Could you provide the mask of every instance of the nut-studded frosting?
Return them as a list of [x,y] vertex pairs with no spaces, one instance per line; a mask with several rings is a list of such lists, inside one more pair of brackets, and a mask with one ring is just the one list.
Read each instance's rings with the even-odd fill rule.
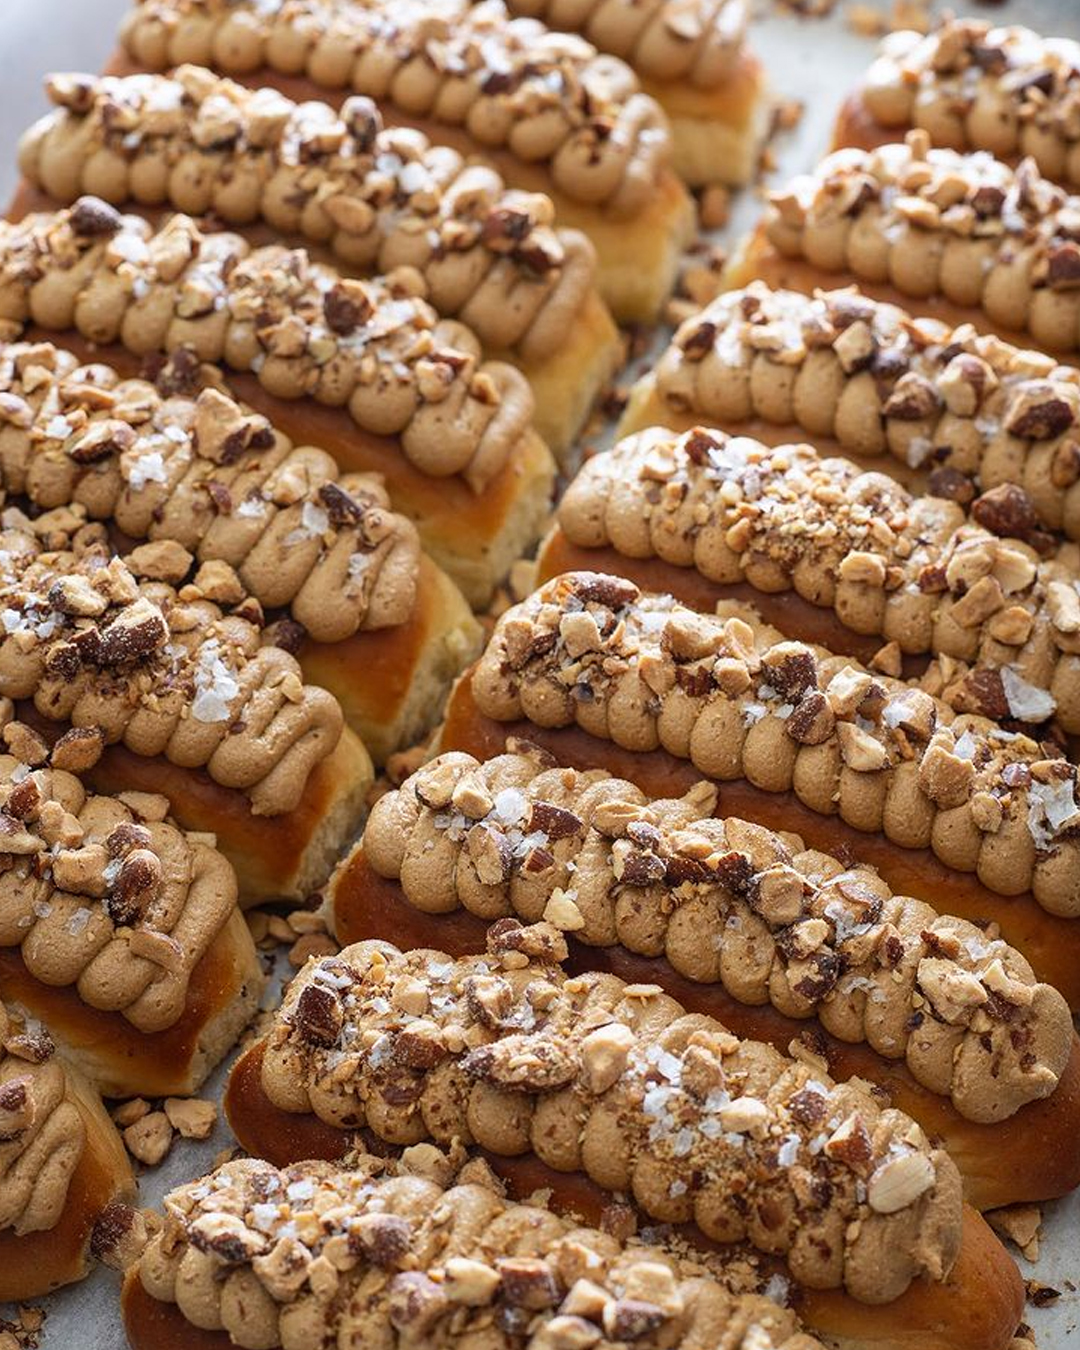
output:
[[47,759],[45,743],[29,728],[9,720],[0,732],[9,752],[0,755],[0,947],[18,946],[28,972],[48,986],[75,986],[82,1001],[96,1009],[121,1012],[138,1030],[153,1034],[175,1024],[184,1011],[190,975],[230,916],[238,894],[233,869],[208,838],[183,831],[167,820],[167,800],[146,793],[132,797],[92,795],[64,765],[81,770],[92,766],[104,745],[96,728],[74,729],[62,736]]
[[644,207],[671,150],[666,123],[658,104],[641,92],[634,73],[620,59],[602,54],[578,35],[551,32],[534,19],[513,16],[501,0],[413,0],[392,4],[382,0],[190,0],[142,0],[125,21],[121,40],[138,63],[158,71],[187,60],[233,73],[269,67],[291,74],[303,72],[318,85],[354,90],[401,109],[406,115],[462,127],[481,147],[508,152],[528,163],[546,162],[556,187],[572,199],[627,215]]
[[1080,539],[1080,374],[1034,351],[1023,351],[965,325],[954,328],[863,297],[854,289],[818,293],[813,297],[756,283],[724,294],[682,324],[656,367],[655,390],[661,401],[675,411],[723,426],[759,418],[776,425],[793,425],[814,436],[834,438],[844,450],[864,458],[887,455],[926,474],[931,491],[963,500],[1005,483],[1022,485],[1044,526]]
[[678,972],[700,983],[719,983],[740,1002],[768,1003],[792,1018],[814,1016],[844,1042],[864,1041],[888,1059],[904,1059],[915,1078],[973,1120],[996,1121],[1055,1090],[1073,1042],[1071,1015],[1061,994],[1036,980],[1024,956],[965,920],[940,914],[922,901],[894,895],[871,868],[850,865],[743,819],[715,819],[716,788],[704,782],[678,800],[648,800],[636,787],[603,772],[560,768],[534,747],[512,744],[510,753],[483,763],[459,752],[441,755],[375,804],[364,833],[364,854],[377,873],[399,880],[407,900],[425,913],[442,913],[462,906],[485,920],[514,915],[528,923],[541,918],[589,946],[621,945],[644,956],[664,955]]
[[196,216],[212,211],[228,222],[247,223],[260,217],[279,231],[330,244],[346,264],[382,274],[406,263],[420,271],[426,296],[442,315],[462,318],[488,347],[542,358],[557,348],[592,288],[596,261],[590,242],[578,232],[555,230],[553,204],[543,195],[508,191],[492,168],[466,164],[460,154],[408,129],[384,130],[376,105],[366,97],[350,97],[339,113],[316,101],[298,105],[271,89],[253,90],[188,65],[172,76],[141,75],[124,78],[65,75],[51,77],[47,89],[58,110],[35,125],[21,142],[20,163],[25,176],[64,202],[88,191],[118,205],[133,199],[155,206],[163,202]]
[[392,511],[381,480],[369,474],[339,475],[334,459],[318,448],[297,446],[219,389],[206,385],[197,361],[178,358],[161,374],[162,389],[144,380],[123,380],[105,364],[82,365],[71,353],[47,343],[0,344],[0,472],[4,488],[47,510],[72,504],[94,519],[111,519],[130,540],[150,540],[129,559],[140,576],[180,585],[197,564],[196,582],[208,599],[238,604],[248,594],[268,608],[286,607],[317,641],[339,641],[360,631],[403,624],[414,611],[420,548],[415,526]]
[[702,1345],[723,1345],[726,1350],[821,1350],[818,1340],[800,1331],[795,1314],[757,1294],[732,1294],[704,1265],[661,1245],[644,1246],[574,1224],[542,1206],[509,1202],[483,1164],[467,1163],[458,1170],[432,1146],[409,1149],[398,1165],[361,1154],[345,1170],[324,1162],[303,1162],[281,1170],[259,1160],[236,1160],[166,1196],[164,1221],[140,1256],[136,1274],[150,1296],[174,1304],[197,1327],[227,1331],[233,1344],[253,1350],[305,1350],[316,1345],[378,1343],[391,1347],[421,1343],[439,1350],[481,1341],[493,1350],[584,1350],[597,1344],[631,1342],[645,1350],[689,1350]]
[[1066,38],[1045,38],[1022,26],[996,27],[972,18],[948,18],[928,36],[902,30],[887,37],[860,91],[865,107],[875,121],[886,128],[922,127],[936,144],[958,150],[986,150],[1002,158],[1032,155],[1044,175],[1080,187],[1080,43]]
[[567,948],[557,928],[504,919],[490,930],[487,954],[454,959],[432,949],[402,953],[382,942],[359,943],[307,966],[291,987],[264,1045],[263,1087],[284,1111],[311,1111],[341,1128],[365,1127],[395,1145],[459,1139],[511,1157],[530,1150],[557,1172],[583,1171],[605,1189],[629,1193],[647,1214],[663,1222],[693,1222],[719,1242],[747,1242],[786,1257],[795,1279],[814,1288],[843,1287],[862,1302],[888,1302],[920,1276],[943,1279],[955,1259],[960,1239],[960,1185],[955,1164],[902,1112],[881,1108],[865,1085],[836,1085],[813,1068],[760,1043],[736,1039],[716,1019],[688,1013],[656,985],[629,985],[611,975],[566,976],[559,963]]
[[984,669],[1049,692],[1043,713],[1056,714],[1065,730],[1080,731],[1080,544],[1060,545],[1042,531],[1024,489],[1006,483],[976,499],[968,515],[958,503],[939,497],[914,497],[892,479],[839,458],[823,458],[807,445],[767,446],[700,426],[679,437],[656,427],[623,440],[612,450],[587,461],[561,501],[557,518],[571,542],[590,549],[611,545],[629,557],[657,557],[725,585],[746,582],[767,594],[792,588],[808,602],[833,609],[849,629],[881,636],[907,653],[935,652],[979,667],[969,678],[984,679]]
[[104,526],[87,524],[77,508],[60,508],[33,521],[10,507],[0,519],[0,695],[15,700],[31,700],[41,716],[81,728],[97,728],[106,743],[121,742],[137,755],[161,756],[188,768],[205,768],[218,784],[247,794],[254,814],[277,815],[290,811],[301,801],[309,773],[334,749],[344,724],[340,705],[326,690],[303,683],[296,660],[279,647],[266,644],[261,607],[248,598],[227,612],[204,597],[197,587],[192,598],[161,581],[140,581],[104,540]]
[[51,1230],[59,1222],[66,1203],[69,1187],[86,1145],[86,1128],[63,1063],[56,1057],[54,1045],[45,1028],[0,1001],[0,1231],[11,1228],[18,1235]]
[[507,0],[512,11],[541,19],[549,28],[581,32],[594,45],[627,61],[640,76],[661,81],[686,80],[700,88],[715,88],[731,74],[742,50],[748,19],[746,0],[615,0]]
[[1080,200],[1042,177],[1032,159],[1026,159],[1014,170],[983,151],[964,154],[945,149],[930,149],[925,131],[909,131],[906,141],[870,151],[844,149],[827,156],[812,173],[793,178],[786,188],[770,193],[764,228],[767,238],[784,256],[801,257],[825,271],[849,273],[864,281],[891,284],[904,294],[921,299],[941,295],[954,304],[981,308],[993,324],[1030,333],[1040,346],[1070,353],[1080,348]]
[[441,320],[416,292],[423,286],[412,268],[364,281],[340,277],[332,268],[312,262],[305,251],[276,245],[254,250],[236,234],[203,234],[191,218],[177,214],[155,232],[141,217],[125,216],[99,199],[85,196],[68,209],[30,216],[18,224],[0,222],[0,318],[56,329],[74,328],[98,344],[118,341],[139,354],[191,347],[199,357],[253,372],[269,392],[286,400],[309,396],[334,406],[345,406],[363,431],[398,438],[404,455],[421,472],[441,477],[460,473],[478,493],[501,469],[532,420],[532,397],[523,375],[508,365],[481,362],[476,335],[457,321]]
[[[847,659],[793,641],[754,622],[753,610],[725,604],[715,617],[695,613],[666,596],[644,594],[623,578],[581,571],[557,577],[503,615],[471,681],[479,711],[498,720],[528,719],[544,727],[577,726],[632,751],[665,750],[719,781],[743,778],[764,791],[792,791],[811,809],[910,848],[931,848],[948,866],[975,873],[988,888],[1008,896],[1032,889],[1038,902],[1052,913],[1080,915],[1080,811],[1076,769],[1056,749],[1004,728],[979,712],[988,702],[987,680],[963,677],[949,692],[950,702],[972,710],[959,712],[916,685],[873,675]],[[932,664],[926,684],[943,677],[942,663]]]

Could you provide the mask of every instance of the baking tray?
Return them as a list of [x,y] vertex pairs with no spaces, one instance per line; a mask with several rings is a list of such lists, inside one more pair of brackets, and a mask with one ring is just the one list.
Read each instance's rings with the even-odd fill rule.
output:
[[[856,82],[874,54],[875,42],[852,31],[845,20],[846,0],[828,18],[797,17],[772,0],[759,0],[751,41],[764,62],[777,98],[802,102],[805,111],[797,126],[773,140],[774,168],[766,181],[776,181],[810,167],[827,148],[833,120],[842,97]],[[0,200],[7,200],[15,187],[14,150],[19,129],[46,106],[40,91],[40,76],[52,69],[101,69],[127,0],[0,0],[7,36],[0,36],[0,131],[7,149],[0,167]],[[1045,1206],[1041,1255],[1034,1266],[1017,1257],[1024,1277],[1061,1292],[1049,1306],[1029,1306],[1025,1315],[1041,1350],[1072,1350],[1080,1345],[1080,1195]],[[120,1350],[125,1344],[119,1313],[117,1276],[100,1269],[86,1281],[41,1301],[48,1314],[38,1343],[46,1350]],[[235,1142],[221,1120],[209,1139],[199,1143],[178,1140],[167,1159],[140,1179],[142,1203],[156,1207],[169,1189],[211,1168],[216,1156]],[[997,22],[1024,22],[1044,32],[1080,39],[1080,0],[1009,0],[991,5],[972,0],[969,11]],[[754,222],[760,210],[759,190],[752,187],[734,199],[729,226],[715,237],[729,246]],[[668,329],[657,333],[645,357],[638,357],[627,376],[636,376],[667,341]],[[281,980],[291,974],[282,950],[266,1006],[276,1003]],[[228,1065],[214,1076],[201,1095],[219,1100]],[[862,0],[871,8],[889,9],[892,0]],[[600,444],[608,437],[602,433],[589,439]]]

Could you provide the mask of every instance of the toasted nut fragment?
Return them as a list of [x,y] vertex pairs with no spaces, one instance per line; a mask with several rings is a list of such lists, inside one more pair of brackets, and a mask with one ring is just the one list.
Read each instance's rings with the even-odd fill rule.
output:
[[166,1098],[164,1105],[165,1114],[172,1126],[183,1138],[203,1140],[209,1137],[217,1120],[218,1111],[215,1102],[199,1099]]
[[968,799],[974,779],[975,770],[973,763],[952,753],[950,736],[938,736],[930,745],[919,766],[918,777],[920,789],[943,810],[959,806]]
[[978,978],[951,960],[934,957],[925,957],[919,961],[917,973],[918,984],[939,1016],[948,1023],[959,1023],[965,1020],[970,1008],[984,1005],[989,997],[986,989]]
[[490,1302],[500,1285],[500,1275],[495,1269],[481,1262],[461,1257],[451,1257],[445,1264],[445,1290],[451,1301],[469,1306],[481,1306]]
[[866,731],[850,722],[839,722],[836,729],[842,757],[847,766],[858,772],[873,772],[885,768],[889,759],[884,745]]
[[579,908],[569,894],[557,887],[553,892],[543,912],[543,919],[561,931],[566,932],[577,931],[585,927],[585,920]]
[[321,985],[309,984],[302,990],[293,1014],[293,1024],[302,1039],[312,1044],[328,1047],[336,1043],[343,1025],[343,1009],[335,992]]
[[440,810],[450,804],[460,771],[459,767],[452,762],[436,760],[417,775],[415,782],[415,794],[422,804],[436,810]]
[[767,1121],[769,1112],[767,1106],[756,1098],[743,1096],[721,1107],[718,1114],[723,1128],[734,1133],[749,1133],[761,1126]]
[[613,1022],[590,1033],[581,1043],[582,1065],[591,1091],[597,1095],[602,1094],[616,1082],[624,1071],[634,1044],[634,1034],[624,1023]]
[[497,1264],[501,1282],[502,1296],[510,1306],[523,1308],[530,1311],[542,1311],[556,1305],[559,1300],[558,1289],[552,1272],[545,1261],[538,1258],[517,1257],[500,1259]]
[[910,1205],[935,1184],[935,1171],[931,1159],[924,1154],[913,1152],[888,1160],[872,1174],[867,1184],[867,1201],[875,1212],[886,1214],[895,1213]]
[[111,1116],[115,1124],[121,1129],[137,1122],[150,1113],[151,1109],[150,1103],[143,1098],[137,1097],[122,1103],[111,1112]]
[[513,866],[513,852],[509,841],[501,831],[480,822],[471,829],[466,838],[466,848],[480,881],[485,885],[501,885],[509,879]]
[[837,718],[849,719],[854,716],[873,684],[872,677],[866,672],[847,666],[831,678],[825,692],[830,706]]
[[837,1127],[824,1146],[827,1155],[845,1164],[857,1172],[864,1172],[873,1154],[872,1142],[862,1118],[857,1113],[853,1113]]
[[165,1112],[155,1111],[147,1114],[123,1131],[124,1142],[129,1152],[139,1161],[148,1166],[155,1166],[163,1160],[169,1151],[173,1140],[173,1129]]
[[186,578],[193,562],[193,555],[175,540],[156,540],[139,546],[128,555],[126,560],[133,574],[138,577],[177,585]]
[[[398,1265],[409,1252],[412,1239],[412,1229],[408,1220],[400,1216],[382,1213],[368,1213],[361,1216],[353,1230],[357,1245],[373,1263],[382,1269],[389,1269]],[[419,1167],[413,1167],[414,1171],[424,1174]],[[420,1163],[420,1157],[414,1156],[414,1163]],[[424,1146],[415,1146],[418,1150]]]
[[75,617],[98,617],[107,609],[107,600],[92,585],[88,578],[78,573],[57,579],[49,589],[48,598],[51,605],[62,613]]
[[205,562],[201,565],[194,579],[194,584],[204,597],[218,604],[228,606],[237,605],[245,598],[246,592],[244,587],[233,568],[225,561],[213,559]]
[[460,811],[471,819],[482,820],[492,809],[494,803],[479,774],[471,773],[462,777],[453,790],[451,802],[455,810]]
[[399,1331],[418,1337],[429,1331],[446,1312],[450,1304],[447,1292],[421,1271],[399,1272],[391,1281],[388,1313],[391,1324]]
[[9,722],[2,729],[2,739],[7,749],[20,763],[36,766],[43,764],[49,756],[48,746],[40,735],[21,722]]
[[336,954],[339,949],[328,933],[310,932],[300,936],[291,946],[288,955],[289,964],[294,968],[301,968],[310,958]]
[[836,726],[835,716],[825,694],[815,690],[802,698],[792,714],[785,722],[785,731],[793,739],[801,744],[813,745],[822,744],[830,738]]

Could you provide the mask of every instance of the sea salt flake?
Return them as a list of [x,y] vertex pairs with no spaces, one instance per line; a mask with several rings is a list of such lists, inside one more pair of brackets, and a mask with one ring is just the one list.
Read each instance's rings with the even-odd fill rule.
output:
[[192,714],[196,720],[206,723],[225,721],[231,716],[231,703],[239,693],[240,687],[234,673],[221,658],[220,645],[215,638],[202,645],[195,674],[196,695],[192,705]]
[[128,484],[133,491],[140,491],[150,482],[164,483],[168,480],[163,455],[157,451],[152,451],[135,460],[128,471]]
[[71,915],[67,921],[66,926],[67,932],[73,936],[79,936],[86,928],[92,916],[92,911],[85,907],[78,907]]
[[1030,684],[1011,667],[1005,666],[1000,671],[1003,688],[1011,715],[1022,721],[1035,723],[1044,721],[1053,715],[1057,704],[1049,692]]

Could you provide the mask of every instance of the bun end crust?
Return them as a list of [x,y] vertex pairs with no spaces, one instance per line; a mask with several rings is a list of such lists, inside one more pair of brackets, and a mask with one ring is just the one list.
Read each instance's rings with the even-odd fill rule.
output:
[[395,627],[358,633],[340,642],[318,643],[307,637],[296,655],[309,681],[330,690],[341,704],[347,724],[355,729],[376,763],[381,764],[397,749],[415,744],[429,730],[456,676],[478,652],[483,631],[457,586],[424,554],[417,570],[417,600],[408,621]]
[[772,115],[768,82],[763,65],[755,54],[743,47],[724,82],[705,88],[688,82],[642,77],[642,89],[665,108],[672,139],[672,165],[681,180],[691,187],[701,187],[718,181],[732,187],[743,187],[753,179],[762,146],[767,139]]
[[867,151],[872,151],[895,140],[897,135],[897,126],[887,126],[876,120],[869,108],[861,90],[856,89],[846,96],[840,108],[833,130],[831,149],[855,148]]
[[[27,1027],[35,1047],[9,1054],[0,1049],[0,1082],[4,1089],[1,1108],[6,1123],[2,1210],[9,1223],[0,1228],[0,1302],[16,1302],[38,1297],[85,1277],[95,1260],[92,1246],[96,1221],[111,1203],[132,1204],[137,1190],[129,1156],[98,1095],[78,1072],[56,1056],[47,1033]],[[6,1035],[21,1028],[0,1005]]]
[[84,1003],[73,986],[58,988],[32,978],[17,950],[0,949],[0,983],[5,995],[47,1025],[57,1042],[101,1093],[109,1098],[183,1096],[196,1093],[211,1071],[223,1059],[257,1011],[266,978],[242,914],[235,910],[191,975],[181,1018],[164,1031],[148,1032],[137,1030],[121,1013],[98,1010]]
[[120,744],[108,747],[87,778],[92,788],[103,793],[137,792],[161,794],[170,802],[170,813],[184,829],[216,835],[217,846],[236,871],[241,906],[250,906],[274,897],[290,900],[304,899],[325,880],[347,841],[353,837],[367,810],[367,794],[374,781],[374,767],[365,746],[352,731],[345,727],[332,753],[317,764],[308,778],[297,808],[273,817],[253,814],[249,800],[240,792],[220,786],[203,771],[182,768],[160,756],[149,758],[136,755]]
[[[913,1344],[933,1350],[1006,1350],[1023,1314],[1023,1287],[1014,1262],[976,1211],[964,1207],[959,1253],[945,1281],[915,1280],[899,1298],[885,1304],[863,1304],[842,1290],[814,1290],[798,1285],[796,1303],[806,1326],[848,1350],[908,1350]],[[282,1167],[307,1157],[339,1161],[358,1143],[364,1148],[386,1148],[368,1134],[352,1135],[326,1124],[313,1114],[296,1115],[273,1105],[262,1085],[264,1042],[257,1042],[238,1059],[226,1087],[225,1110],[230,1124],[245,1149]],[[555,1172],[533,1156],[510,1158],[476,1150],[506,1185],[512,1198],[523,1199],[540,1190],[550,1195],[551,1208],[597,1224],[612,1198],[582,1173]],[[678,1228],[693,1247],[715,1252],[719,1249],[697,1230]],[[224,1350],[224,1344],[214,1343],[205,1350]]]

